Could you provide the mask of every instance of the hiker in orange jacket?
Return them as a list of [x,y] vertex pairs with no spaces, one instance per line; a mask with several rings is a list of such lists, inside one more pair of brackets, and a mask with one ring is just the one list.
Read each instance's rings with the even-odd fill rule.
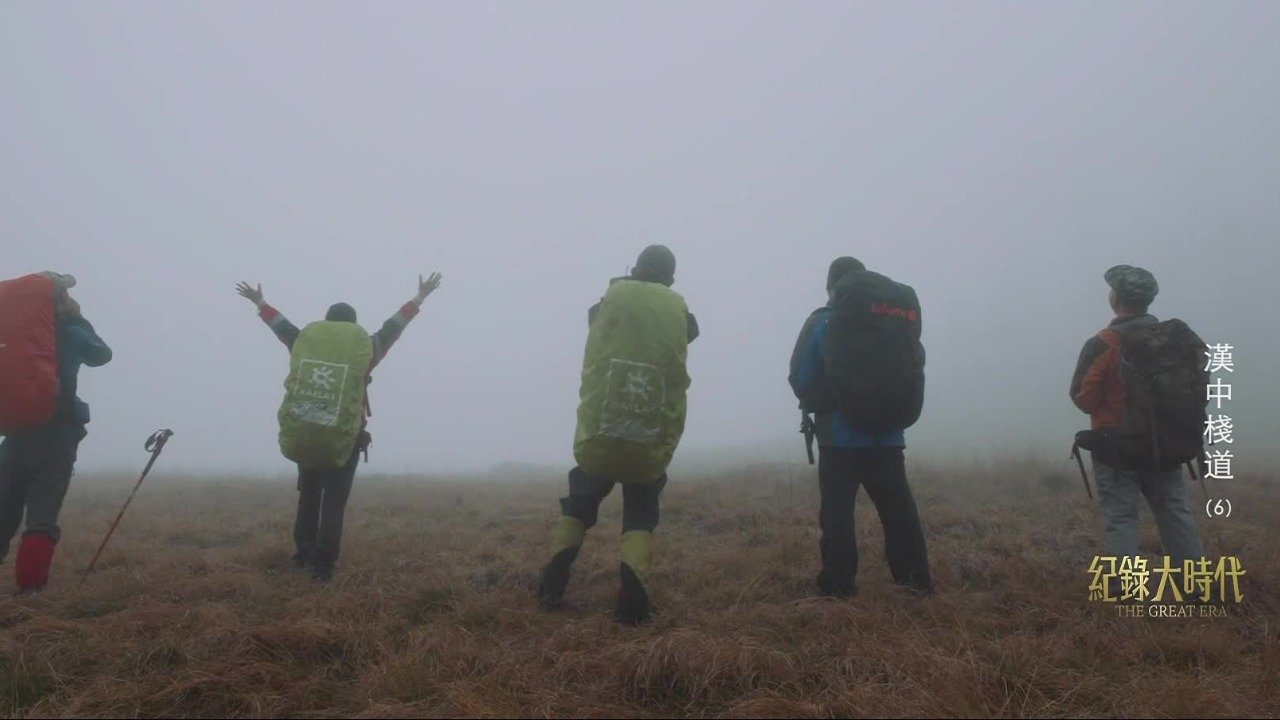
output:
[[[1204,551],[1193,515],[1188,506],[1187,486],[1178,463],[1161,463],[1159,459],[1118,447],[1116,442],[1108,440],[1091,452],[1105,529],[1107,555],[1119,557],[1138,556],[1138,498],[1143,495],[1154,514],[1164,552],[1180,564],[1185,560],[1203,558]],[[1131,388],[1127,388],[1122,367],[1121,343],[1127,332],[1159,323],[1147,310],[1159,291],[1155,277],[1145,269],[1120,264],[1107,270],[1103,277],[1110,287],[1109,303],[1115,315],[1108,326],[1084,343],[1070,386],[1070,397],[1075,405],[1090,416],[1094,436],[1107,439],[1125,431]],[[1191,333],[1192,344],[1205,345]],[[1150,439],[1139,443],[1150,448]]]

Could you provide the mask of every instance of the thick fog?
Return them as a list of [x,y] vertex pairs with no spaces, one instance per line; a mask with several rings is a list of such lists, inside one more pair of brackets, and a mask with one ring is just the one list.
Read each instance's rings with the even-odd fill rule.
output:
[[373,376],[371,472],[482,470],[509,460],[569,467],[587,310],[647,243],[667,243],[678,257],[676,283],[703,329],[689,353],[689,416],[677,463],[713,454],[731,463],[802,459],[796,402],[786,381],[790,351],[806,314],[823,303],[827,263],[845,253],[918,289],[928,356],[925,416],[908,434],[908,454],[946,459],[1033,451],[1064,462],[1073,432],[1088,425],[1066,391],[1081,344],[1111,319],[1103,270],[1120,262],[1148,267],[1161,283],[1153,314],[1186,319],[1206,340],[1237,345],[1232,401],[1237,475],[1274,461],[1280,428],[1280,341],[1275,330],[1280,254],[1280,3],[417,3],[214,2],[0,3],[0,277],[48,269],[75,274],[82,309],[116,353],[110,365],[82,370],[80,392],[94,412],[80,470],[140,469],[146,435],[164,425],[177,432],[163,461],[171,471],[271,474],[290,471],[275,442],[288,353],[235,290],[237,280],[261,283],[267,300],[300,326],[346,300],[371,331],[415,293],[418,273],[443,272],[444,281]]

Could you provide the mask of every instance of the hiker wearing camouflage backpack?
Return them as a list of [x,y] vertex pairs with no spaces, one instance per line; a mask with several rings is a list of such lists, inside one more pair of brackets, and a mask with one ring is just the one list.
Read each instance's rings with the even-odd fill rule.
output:
[[292,559],[296,567],[309,569],[313,578],[322,582],[330,580],[339,554],[345,509],[351,490],[360,453],[367,449],[371,437],[365,430],[368,405],[366,391],[372,369],[378,365],[418,312],[423,301],[438,287],[442,276],[435,272],[425,281],[419,276],[419,293],[404,305],[371,336],[358,325],[355,309],[343,302],[330,306],[324,321],[314,322],[300,330],[264,300],[262,289],[242,282],[237,285],[237,293],[255,303],[261,317],[290,351],[291,360],[285,396],[278,413],[281,453],[297,464],[299,498],[294,528],[296,552]]
[[26,520],[15,563],[15,573],[19,594],[37,594],[47,583],[55,548],[62,534],[57,520],[74,471],[79,445],[87,435],[86,425],[90,422],[89,406],[77,396],[80,366],[99,367],[112,360],[112,352],[81,313],[80,306],[68,292],[77,282],[72,276],[45,271],[0,283],[0,435],[5,436],[0,445],[0,563],[7,556],[11,541]]
[[917,594],[933,593],[924,534],[905,472],[905,430],[917,421],[923,405],[924,350],[920,342],[920,308],[914,289],[868,270],[853,257],[840,257],[830,264],[826,284],[828,303],[811,314],[801,330],[791,357],[789,381],[806,419],[811,412],[819,445],[820,527],[821,570],[816,580],[821,595],[843,598],[855,595],[858,560],[854,523],[854,506],[859,487],[865,487],[883,525],[885,553],[894,582]]
[[1157,279],[1145,269],[1119,264],[1106,271],[1103,278],[1110,287],[1109,302],[1116,317],[1107,326],[1084,344],[1069,388],[1074,405],[1091,416],[1091,430],[1077,434],[1077,445],[1091,452],[1105,528],[1107,554],[1119,557],[1138,556],[1138,496],[1144,496],[1154,515],[1164,553],[1179,563],[1205,555],[1193,515],[1188,506],[1187,487],[1180,466],[1202,457],[1209,374],[1204,367],[1204,342],[1181,320],[1160,321],[1147,312],[1158,291]]
[[623,530],[620,542],[620,585],[616,610],[618,621],[632,626],[650,619],[652,610],[645,584],[652,560],[652,537],[659,520],[659,496],[667,481],[666,470],[683,432],[686,409],[686,391],[690,383],[686,370],[687,345],[698,336],[698,325],[680,295],[669,288],[674,283],[675,257],[664,245],[651,245],[641,253],[630,276],[612,279],[604,298],[588,311],[588,335],[583,367],[574,450],[577,465],[569,474],[569,495],[560,500],[562,513],[552,532],[552,559],[544,568],[538,590],[539,601],[549,610],[561,606],[572,566],[588,531],[597,521],[599,505],[619,482],[623,488]]

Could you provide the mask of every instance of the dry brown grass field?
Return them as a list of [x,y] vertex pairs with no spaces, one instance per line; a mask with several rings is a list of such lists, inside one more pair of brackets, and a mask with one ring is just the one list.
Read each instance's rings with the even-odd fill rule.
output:
[[[1099,518],[1071,465],[1020,460],[961,467],[911,467],[940,594],[921,600],[894,591],[884,564],[878,519],[862,494],[858,512],[862,567],[857,598],[841,602],[811,596],[817,564],[816,475],[807,467],[756,467],[708,478],[674,477],[666,492],[651,587],[660,615],[651,625],[628,630],[611,619],[621,498],[611,496],[579,559],[563,612],[540,611],[530,593],[546,554],[563,478],[485,480],[357,477],[337,578],[322,587],[288,569],[294,489],[290,482],[166,477],[163,458],[141,491],[93,576],[79,577],[132,481],[77,476],[63,514],[64,535],[48,591],[34,598],[10,598],[12,565],[6,562],[0,604],[0,715],[23,717],[96,716],[486,717],[503,716],[655,717],[782,716],[1029,716],[1276,717],[1280,712],[1280,645],[1277,641],[1280,506],[1270,477],[1240,478],[1229,488],[1236,514],[1221,524],[1224,549],[1203,521],[1209,555],[1237,554],[1246,569],[1244,601],[1225,618],[1127,619],[1087,598],[1087,561],[1099,548]],[[1144,550],[1156,551],[1154,528],[1144,508]]]

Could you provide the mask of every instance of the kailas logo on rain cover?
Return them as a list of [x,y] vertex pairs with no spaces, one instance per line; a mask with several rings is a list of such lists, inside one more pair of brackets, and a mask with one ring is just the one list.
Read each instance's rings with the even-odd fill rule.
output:
[[293,416],[305,422],[321,425],[331,425],[337,421],[342,405],[342,399],[349,368],[345,365],[315,360],[303,359],[299,363],[297,376],[289,390],[291,398],[290,411]]
[[871,313],[876,314],[887,315],[904,318],[911,322],[916,322],[918,318],[918,313],[916,310],[896,307],[881,303],[873,303],[871,306]]
[[660,368],[653,365],[614,358],[610,360],[606,376],[605,398],[601,409],[600,434],[640,442],[654,441],[660,434],[660,411],[665,400],[665,381]]

